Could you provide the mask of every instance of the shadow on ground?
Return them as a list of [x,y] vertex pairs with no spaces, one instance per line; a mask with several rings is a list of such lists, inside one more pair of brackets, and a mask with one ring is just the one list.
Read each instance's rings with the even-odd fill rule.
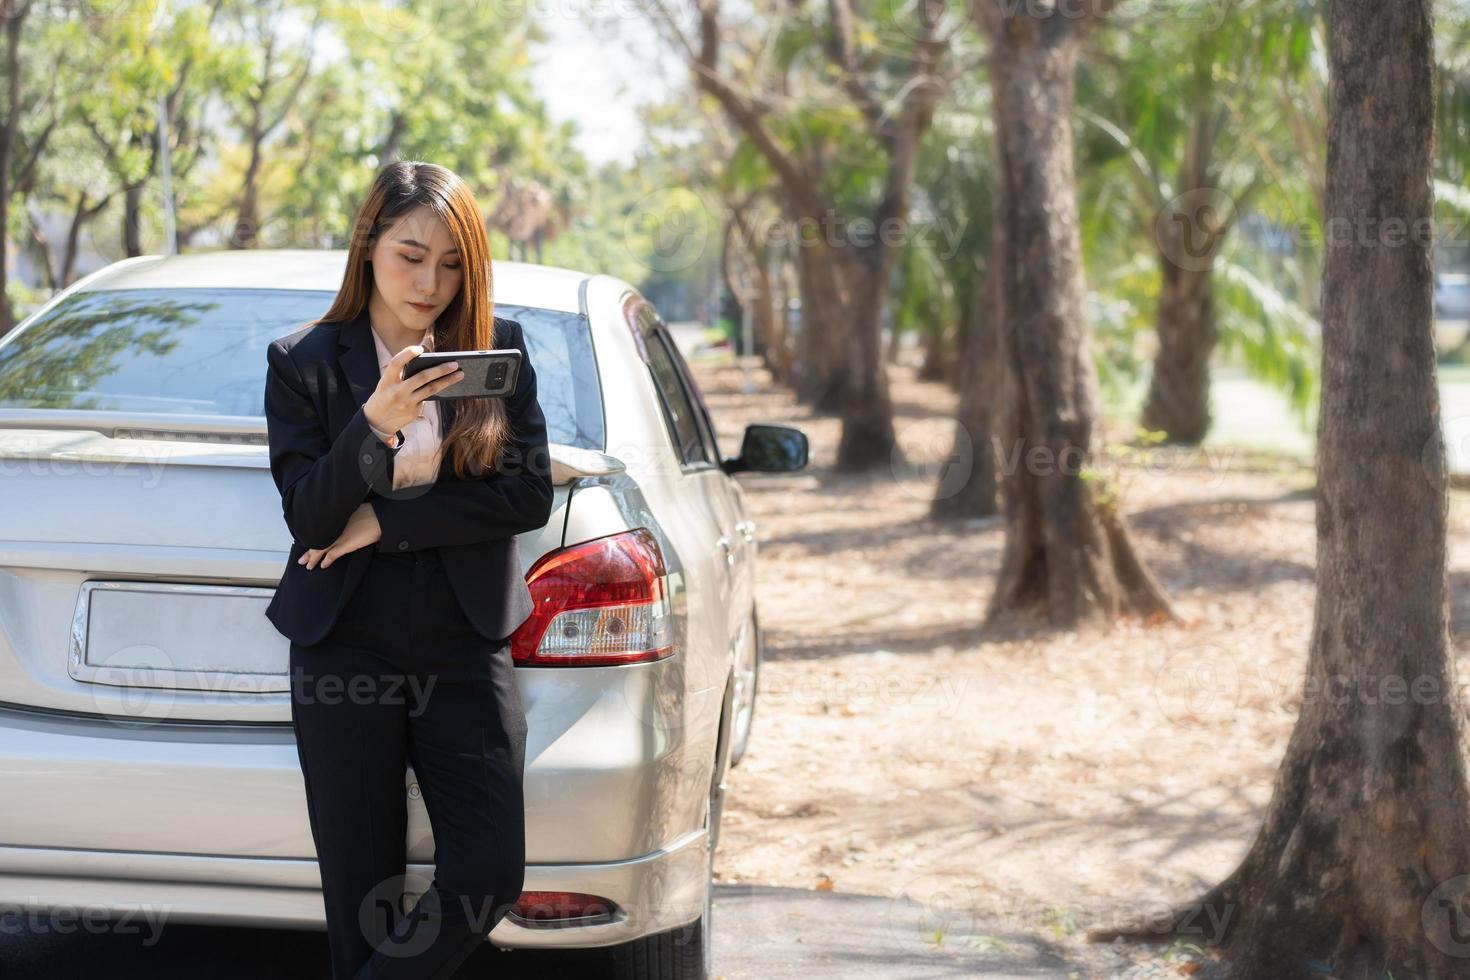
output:
[[[719,885],[714,899],[715,976],[731,980],[768,980],[836,976],[847,978],[1008,978],[1065,976],[1071,965],[1059,949],[1033,936],[985,929],[967,913],[908,899],[750,885]],[[82,980],[195,980],[205,972],[214,980],[329,977],[325,933],[315,931],[234,928],[174,923],[154,930],[141,923],[128,933],[118,924],[110,930],[75,915],[50,925],[10,914],[0,919],[0,976],[8,980],[49,980],[60,975]],[[487,944],[458,970],[459,978],[601,977],[609,974],[600,951],[499,950]]]

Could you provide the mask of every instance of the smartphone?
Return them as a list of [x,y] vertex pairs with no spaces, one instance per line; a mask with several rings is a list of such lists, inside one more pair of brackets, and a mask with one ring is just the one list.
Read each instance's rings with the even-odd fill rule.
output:
[[459,381],[436,393],[428,396],[426,400],[446,400],[485,397],[504,397],[513,393],[516,387],[522,355],[520,349],[494,349],[470,351],[439,351],[420,354],[408,361],[403,372],[406,378],[435,365],[455,360],[465,375]]

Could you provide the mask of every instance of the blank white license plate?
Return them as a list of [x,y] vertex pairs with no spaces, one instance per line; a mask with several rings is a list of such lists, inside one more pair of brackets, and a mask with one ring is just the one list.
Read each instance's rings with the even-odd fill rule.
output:
[[83,583],[73,628],[68,672],[79,680],[119,686],[267,693],[288,691],[289,644],[264,615],[275,589],[259,587],[196,584],[92,581]]

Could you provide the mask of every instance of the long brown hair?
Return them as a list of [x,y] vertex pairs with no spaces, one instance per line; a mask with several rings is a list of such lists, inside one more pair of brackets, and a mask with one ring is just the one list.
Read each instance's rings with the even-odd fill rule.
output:
[[[458,249],[464,272],[462,287],[431,327],[432,350],[480,350],[501,347],[495,334],[492,261],[482,213],[474,195],[460,177],[443,166],[419,161],[395,161],[381,168],[355,217],[342,286],[330,308],[316,322],[350,323],[365,310],[373,289],[373,271],[369,256],[380,235],[389,229],[399,218],[420,205],[426,205],[444,221]],[[450,454],[457,478],[499,467],[501,454],[511,434],[503,398],[472,398],[457,401],[451,430],[443,434],[443,452]]]

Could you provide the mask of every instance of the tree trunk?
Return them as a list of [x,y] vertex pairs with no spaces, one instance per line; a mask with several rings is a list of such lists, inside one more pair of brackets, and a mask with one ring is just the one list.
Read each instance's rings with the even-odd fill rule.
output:
[[29,242],[22,248],[27,248],[41,268],[43,283],[46,289],[53,292],[58,288],[52,247],[41,224],[37,220],[33,212],[27,206],[26,211],[26,223],[29,234]]
[[124,192],[122,215],[122,227],[121,232],[123,250],[126,257],[136,257],[143,254],[141,234],[143,189],[143,184],[134,184],[127,187]]
[[[774,333],[774,304],[771,275],[767,263],[765,244],[758,240],[746,214],[754,199],[752,195],[746,199],[732,204],[724,235],[724,250],[721,267],[727,288],[733,297],[740,312],[738,327],[743,356],[758,356],[769,362],[769,349]],[[752,294],[743,298],[735,286],[737,256],[744,256],[739,261],[747,273]],[[751,304],[751,350],[744,350],[744,306],[747,299]]]
[[892,249],[880,247],[869,250],[850,249],[841,253],[851,296],[856,300],[847,306],[848,329],[844,335],[848,381],[842,412],[842,427],[835,464],[837,471],[860,472],[890,464],[896,445],[891,398],[883,349],[880,321],[884,307]]
[[1214,303],[1212,269],[1179,268],[1167,255],[1160,255],[1161,284],[1156,327],[1159,346],[1155,359],[1152,377],[1141,421],[1146,429],[1165,432],[1166,442],[1187,445],[1199,445],[1211,425],[1209,405],[1210,361],[1218,336]]
[[402,111],[396,110],[391,114],[389,125],[383,138],[376,149],[376,156],[379,166],[385,166],[390,163],[398,161],[399,155],[399,146],[406,129],[406,117]]
[[774,338],[774,301],[772,280],[763,249],[757,248],[752,251],[755,272],[756,298],[752,327],[753,341],[753,353],[765,360],[769,359],[769,350]]
[[[1446,469],[1433,344],[1432,159],[1434,116],[1434,46],[1430,0],[1334,0],[1329,33],[1330,106],[1328,123],[1327,216],[1354,231],[1328,240],[1324,272],[1322,403],[1318,429],[1317,595],[1302,706],[1261,828],[1239,867],[1186,913],[1195,921],[1227,921],[1217,940],[1228,944],[1227,977],[1320,978],[1308,961],[1320,961],[1338,978],[1470,978],[1470,939],[1465,910],[1470,894],[1470,792],[1467,782],[1463,706],[1448,638],[1446,567]],[[1181,933],[1182,908],[1147,932],[1150,938]],[[1401,223],[1408,234],[1387,237]]]
[[835,413],[841,411],[845,399],[848,377],[843,340],[848,336],[850,325],[846,324],[844,314],[847,307],[839,278],[836,253],[824,246],[803,244],[796,251],[802,310],[796,371],[796,395],[798,403],[810,405],[817,412]]
[[98,217],[113,197],[112,193],[105,194],[95,204],[87,205],[87,194],[84,189],[79,195],[78,203],[69,226],[59,281],[59,287],[64,288],[72,284],[75,279],[80,240],[80,233],[83,227]]
[[1156,325],[1158,344],[1149,391],[1140,423],[1147,429],[1165,432],[1166,442],[1194,446],[1202,442],[1211,424],[1209,403],[1210,361],[1218,339],[1213,290],[1214,258],[1234,222],[1237,201],[1230,204],[1226,214],[1210,200],[1215,194],[1214,146],[1220,129],[1210,81],[1196,94],[1201,106],[1193,113],[1177,186],[1181,189],[1165,218],[1154,225],[1161,273]]
[[792,365],[790,301],[792,294],[787,264],[784,258],[779,261],[774,283],[776,310],[772,326],[772,341],[765,354],[765,363],[776,381],[789,385],[792,381]]
[[[75,270],[79,247],[81,229],[101,210],[100,206],[94,210],[87,206],[87,193],[84,188],[78,195],[78,200],[68,228],[59,278],[59,288],[64,288],[72,283],[75,276]],[[106,195],[100,205],[104,205],[111,195]]]
[[992,254],[999,274],[999,358],[1003,366],[998,454],[1003,476],[1006,545],[988,617],[1027,607],[1043,607],[1053,625],[1069,628],[1090,620],[1104,625],[1122,613],[1171,615],[1168,599],[1137,555],[1113,496],[1096,489],[1088,469],[1099,408],[1098,382],[1091,352],[1091,328],[1086,309],[1073,165],[1072,121],[1075,72],[1084,21],[1058,12],[1037,12],[996,0],[990,21],[990,71],[997,154],[997,243]]
[[229,240],[229,248],[234,249],[249,249],[257,247],[260,229],[259,224],[259,205],[257,179],[259,168],[260,152],[258,138],[253,141],[248,164],[243,178],[235,225]]
[[[745,261],[736,250],[746,252],[743,231],[737,216],[737,209],[744,205],[737,204],[730,207],[731,212],[726,221],[718,265],[722,288],[729,296],[733,307],[732,314],[734,321],[735,335],[733,347],[741,356],[747,356],[752,352],[741,349],[744,343],[743,330],[743,316],[746,299],[742,294],[738,277],[737,263],[742,265]],[[737,237],[736,230],[741,230],[742,234]]]
[[930,514],[937,519],[969,519],[990,516],[998,512],[998,479],[993,439],[997,381],[999,376],[996,354],[997,327],[996,262],[988,262],[986,276],[975,279],[976,298],[972,305],[971,327],[960,353],[959,402],[956,439],[950,455],[942,467]]
[[942,328],[937,324],[932,324],[929,329],[921,331],[921,341],[923,356],[917,375],[918,380],[927,381],[949,381],[952,368],[956,361],[954,354],[945,343]]

